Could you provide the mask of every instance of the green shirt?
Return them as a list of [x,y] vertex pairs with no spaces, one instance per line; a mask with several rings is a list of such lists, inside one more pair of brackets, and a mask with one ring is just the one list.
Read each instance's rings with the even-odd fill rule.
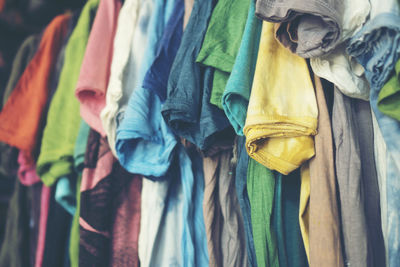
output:
[[257,266],[265,266],[272,267],[279,266],[278,252],[276,240],[276,234],[271,224],[271,217],[273,208],[275,184],[275,178],[273,172],[257,162],[250,158],[248,166],[247,179],[247,187],[251,209],[251,219],[253,231],[253,235],[257,261]]
[[396,62],[395,70],[395,74],[390,79],[383,87],[379,93],[377,106],[380,111],[388,116],[400,121],[400,80],[399,82],[400,74],[400,60]]
[[64,64],[60,76],[59,83],[49,108],[46,127],[45,126],[42,142],[41,149],[37,164],[37,171],[44,184],[50,186],[59,178],[67,175],[73,172],[74,168],[73,156],[76,139],[79,131],[81,118],[80,117],[79,103],[75,96],[75,89],[79,76],[80,70],[91,28],[99,2],[99,0],[89,0],[83,8],[76,26],[66,46]]
[[219,0],[212,14],[202,46],[196,61],[208,66],[214,67],[215,71],[213,81],[213,85],[211,95],[210,102],[222,109],[222,96],[228,79],[233,67],[241,42],[248,14],[250,4],[250,0]]

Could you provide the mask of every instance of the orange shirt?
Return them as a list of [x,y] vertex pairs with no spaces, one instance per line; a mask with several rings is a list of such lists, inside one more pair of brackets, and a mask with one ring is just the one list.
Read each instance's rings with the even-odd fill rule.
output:
[[58,15],[47,27],[44,32],[37,52],[25,70],[0,114],[0,141],[7,143],[20,149],[31,152],[35,147],[38,135],[38,129],[50,90],[51,75],[60,50],[67,32],[70,15]]

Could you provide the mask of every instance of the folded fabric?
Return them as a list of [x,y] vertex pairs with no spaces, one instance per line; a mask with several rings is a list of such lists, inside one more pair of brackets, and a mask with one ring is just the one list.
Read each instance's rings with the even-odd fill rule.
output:
[[[360,64],[353,58],[346,54],[346,43],[343,43],[338,46],[330,53],[321,57],[311,58],[310,62],[314,72],[320,77],[328,80],[336,85],[341,90],[343,94],[353,97],[368,100],[369,98],[369,87],[364,75],[364,70]],[[345,41],[349,38],[353,36],[356,31],[358,31],[367,19],[370,12],[371,7],[368,0],[360,0],[356,1],[350,0],[343,1],[344,11],[342,18],[342,32],[340,38],[341,41]]]
[[400,56],[400,10],[398,1],[392,0],[383,2],[374,0],[376,1],[371,1],[371,18],[355,36],[351,39],[347,50],[350,55],[356,58],[361,65],[365,68],[365,74],[370,84],[371,89],[370,96],[370,101],[372,109],[375,115],[387,147],[388,152],[387,159],[387,185],[387,228],[389,261],[386,263],[390,266],[395,266],[400,265],[400,233],[397,229],[400,227],[400,223],[397,219],[400,215],[400,210],[398,207],[398,202],[400,186],[398,179],[398,173],[400,173],[400,142],[398,142],[398,136],[400,133],[400,122],[392,117],[387,116],[380,111],[377,105],[380,91],[389,78]]
[[316,133],[318,111],[314,91],[306,61],[282,47],[273,37],[273,23],[263,22],[263,26],[257,63],[244,131],[246,138],[246,148],[250,156],[271,170],[276,170],[283,174],[288,174],[314,155],[314,143],[312,135]]
[[239,48],[246,23],[246,19],[248,15],[249,6],[251,1],[244,1],[236,0],[232,1],[226,0],[218,1],[212,13],[202,45],[198,55],[196,61],[201,63],[207,66],[211,66],[215,69],[210,99],[210,103],[222,109],[222,95],[225,89],[229,75],[232,70]]
[[39,47],[36,53],[22,75],[0,114],[0,140],[25,151],[30,152],[34,150],[37,143],[39,129],[43,111],[46,105],[50,89],[51,75],[64,39],[67,33],[67,26],[71,16],[69,15],[61,15],[53,19],[43,34]]
[[316,75],[329,81],[335,84],[342,93],[350,97],[368,100],[370,91],[369,84],[364,74],[364,68],[352,57],[345,52],[345,42],[336,48],[330,53],[321,57],[311,58],[310,61],[312,68]]
[[[60,177],[65,176],[73,172],[73,156],[75,144],[79,129],[81,119],[79,113],[79,103],[74,96],[74,92],[85,50],[94,15],[98,5],[99,0],[90,0],[86,4],[81,13],[76,26],[67,44],[65,52],[64,65],[61,72],[58,86],[51,103],[49,109],[46,126],[44,131],[40,153],[37,164],[37,171],[43,182],[47,185],[51,185]],[[62,120],[62,125],[59,124]]]
[[235,173],[235,182],[236,192],[238,197],[238,201],[240,206],[244,224],[245,235],[246,239],[246,247],[248,259],[248,266],[258,267],[257,262],[254,242],[253,237],[253,232],[251,216],[251,211],[249,197],[247,189],[247,173],[249,158],[245,148],[245,138],[241,136],[236,139],[235,147],[236,145],[237,163]]
[[55,199],[59,205],[65,209],[69,214],[74,215],[76,208],[76,190],[75,192],[76,186],[76,177],[62,177],[57,181],[55,195]]
[[81,66],[79,78],[77,82],[75,94],[80,102],[80,113],[82,117],[91,127],[99,132],[103,135],[105,134],[100,118],[100,111],[104,108],[106,100],[106,92],[108,84],[108,80],[110,75],[110,67],[112,58],[114,37],[117,25],[118,14],[122,4],[120,0],[104,0],[100,2],[93,24],[88,41],[83,61]]
[[258,266],[265,266],[278,267],[279,265],[278,252],[276,240],[276,234],[272,226],[271,221],[273,206],[275,183],[275,178],[273,172],[252,159],[249,160],[247,175],[247,188],[250,202],[251,212],[251,218],[256,257]]
[[109,81],[106,96],[106,104],[101,113],[101,119],[103,127],[106,133],[111,150],[115,156],[117,155],[115,147],[117,125],[121,123],[127,104],[133,90],[142,82],[145,71],[140,69],[147,45],[149,36],[149,20],[154,8],[153,1],[149,1],[125,0],[118,17],[118,24],[114,39],[112,60]]
[[191,16],[182,38],[181,44],[179,48],[169,76],[168,85],[167,98],[162,108],[162,114],[166,122],[176,134],[194,144],[207,154],[207,150],[220,138],[226,138],[222,131],[229,127],[229,123],[222,111],[209,103],[211,91],[213,75],[213,70],[209,67],[205,67],[195,63],[195,59],[200,51],[202,41],[207,28],[207,23],[212,11],[213,5],[213,1],[208,0],[206,1],[195,1]]
[[255,1],[250,0],[250,4],[247,19],[238,53],[222,97],[222,106],[226,115],[235,131],[239,135],[243,135],[243,128],[245,124],[246,117],[249,98],[252,85],[257,58],[257,54],[259,47],[259,42],[261,33],[262,23],[254,14],[255,10]]
[[399,79],[400,67],[400,60],[398,60],[395,67],[395,74],[389,80],[382,88],[379,93],[378,97],[377,106],[380,112],[397,120],[400,121],[400,111],[399,107],[400,99],[400,83]]
[[344,267],[344,258],[342,254],[343,248],[341,238],[341,230],[339,214],[338,197],[336,182],[331,122],[323,87],[320,79],[316,75],[314,77],[316,96],[319,111],[318,120],[318,133],[315,137],[315,157],[309,160],[310,176],[309,224],[309,261],[318,266],[323,266],[323,265],[340,267]]
[[203,164],[205,184],[204,193],[203,209],[207,240],[209,259],[210,266],[248,266],[243,220],[240,209],[235,188],[233,185],[235,182],[236,155],[232,155],[232,149],[228,149],[210,157],[203,158]]
[[259,0],[256,4],[256,15],[264,20],[277,23],[276,37],[284,46],[288,48],[294,53],[306,58],[320,56],[330,52],[339,43],[342,32],[342,19],[344,11],[344,6],[343,1],[337,0],[327,0],[323,1],[317,0],[307,1],[307,3],[297,0]]

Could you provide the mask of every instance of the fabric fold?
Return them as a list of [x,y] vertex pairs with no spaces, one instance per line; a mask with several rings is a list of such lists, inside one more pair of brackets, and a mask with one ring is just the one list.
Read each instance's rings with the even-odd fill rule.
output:
[[242,39],[238,53],[222,97],[222,106],[226,115],[235,131],[237,135],[243,135],[243,128],[245,124],[247,110],[257,59],[257,55],[259,48],[260,35],[261,35],[262,22],[254,15],[255,9],[255,1],[250,0],[250,5]]
[[[76,83],[79,77],[79,71],[83,58],[92,23],[99,1],[100,0],[89,0],[82,10],[76,26],[73,31],[65,49],[65,54],[64,63],[57,88],[49,108],[46,126],[44,130],[40,153],[37,163],[37,172],[43,182],[48,186],[52,185],[58,178],[62,177],[74,172],[73,159],[74,148],[79,129],[81,119],[79,113],[79,103],[74,96]],[[60,121],[64,122],[60,128]]]
[[343,1],[344,11],[342,18],[342,32],[340,38],[341,44],[334,49],[331,53],[318,57],[310,59],[310,63],[316,75],[333,83],[340,89],[342,93],[348,96],[365,100],[369,100],[369,86],[364,74],[364,70],[360,64],[352,57],[347,54],[346,51],[347,40],[353,36],[362,26],[368,18],[371,7],[369,0],[360,0],[356,1],[350,0]]
[[260,18],[267,21],[277,23],[276,28],[276,37],[282,44],[293,52],[305,58],[316,57],[330,52],[339,43],[342,32],[342,19],[344,8],[343,1],[339,0],[314,0],[305,2],[294,0],[258,0],[256,6],[256,15]]
[[400,142],[398,142],[398,136],[400,133],[400,122],[393,118],[385,115],[379,110],[378,105],[379,94],[382,88],[389,78],[400,56],[400,10],[398,1],[390,0],[383,3],[380,1],[371,1],[371,14],[370,19],[363,27],[350,41],[346,51],[352,56],[355,57],[364,68],[366,77],[370,84],[371,89],[370,96],[370,103],[376,118],[388,151],[386,162],[387,166],[386,170],[387,174],[386,184],[387,190],[387,229],[389,261],[386,263],[390,266],[395,266],[400,265],[400,232],[398,231],[400,224],[397,218],[400,216],[400,209],[398,208],[400,185],[398,178],[398,173],[400,173]]
[[[100,114],[102,125],[107,137],[112,152],[116,156],[115,144],[116,136],[116,129],[118,124],[123,116],[121,115],[125,109],[130,95],[136,85],[137,74],[143,55],[143,50],[147,42],[147,32],[148,20],[153,6],[151,1],[145,1],[143,2],[135,0],[126,0],[121,8],[119,13],[117,26],[114,38],[112,60],[110,70],[110,75],[105,99],[105,105]],[[141,25],[140,29],[137,25]],[[141,44],[139,47],[137,44]]]
[[243,220],[234,185],[235,181],[235,171],[237,159],[232,153],[232,149],[229,148],[211,157],[203,157],[203,164],[205,184],[204,192],[203,209],[207,239],[210,266],[248,266]]
[[215,143],[222,138],[226,138],[226,134],[223,131],[229,127],[229,122],[224,115],[224,113],[215,106],[209,103],[211,93],[213,77],[213,70],[209,67],[205,67],[195,63],[195,60],[200,50],[204,35],[207,29],[207,25],[214,3],[210,0],[205,1],[195,1],[192,13],[187,26],[184,32],[181,43],[174,62],[172,66],[168,82],[167,98],[162,107],[162,114],[165,121],[175,134],[185,139],[199,147],[206,155],[208,150]]
[[314,76],[316,96],[317,100],[319,113],[318,118],[318,133],[315,137],[315,156],[309,161],[310,169],[310,184],[309,223],[309,257],[310,263],[320,266],[324,265],[341,267],[344,266],[344,257],[342,253],[343,248],[341,238],[341,227],[339,215],[338,192],[335,171],[332,130],[330,117],[324,92],[321,81],[318,76]]
[[247,18],[249,7],[251,1],[246,1],[236,0],[230,1],[222,0],[218,2],[213,10],[201,48],[197,57],[196,61],[210,67],[215,68],[210,99],[210,103],[222,109],[222,96],[225,90],[226,84],[232,70],[240,45]]
[[247,175],[247,187],[251,210],[251,220],[253,232],[255,252],[258,266],[264,266],[279,267],[279,261],[276,237],[276,233],[273,228],[271,223],[271,219],[273,207],[275,184],[275,177],[273,172],[252,159],[249,160]]
[[42,115],[46,105],[50,90],[51,74],[55,66],[57,58],[68,30],[68,22],[72,17],[69,15],[61,15],[53,19],[44,32],[37,51],[35,55],[31,60],[3,108],[0,114],[0,140],[27,152],[30,153],[34,151],[39,137],[39,128],[41,125]]
[[259,53],[244,131],[246,138],[246,149],[251,157],[272,170],[276,170],[284,174],[288,174],[314,155],[314,144],[313,137],[316,133],[318,111],[313,87],[306,61],[298,56],[285,49],[274,39],[273,32],[274,24],[264,21],[260,44]]
[[80,74],[77,82],[75,94],[80,102],[80,113],[82,117],[92,128],[96,130],[104,136],[105,134],[100,118],[100,111],[104,108],[106,99],[106,94],[110,72],[110,68],[112,57],[114,37],[117,25],[118,14],[122,4],[120,0],[102,0],[99,5],[88,40],[84,56],[80,70]]

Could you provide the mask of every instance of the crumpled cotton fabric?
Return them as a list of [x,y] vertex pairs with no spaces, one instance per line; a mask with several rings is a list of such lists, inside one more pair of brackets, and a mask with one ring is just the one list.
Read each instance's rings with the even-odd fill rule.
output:
[[110,67],[112,59],[114,37],[117,26],[118,15],[122,4],[120,0],[104,0],[100,2],[93,24],[88,41],[78,81],[77,81],[75,94],[80,102],[80,113],[83,119],[94,129],[105,136],[105,132],[100,119],[100,113],[105,105],[106,99],[106,94],[110,73]]
[[235,187],[235,171],[237,159],[236,155],[233,155],[232,149],[229,148],[210,157],[203,157],[203,164],[205,184],[203,206],[204,217],[207,239],[210,266],[249,266],[247,257],[245,233],[243,220],[239,204]]
[[110,74],[108,86],[106,94],[106,104],[100,114],[102,125],[107,136],[111,151],[115,156],[117,155],[115,147],[116,133],[117,126],[122,118],[130,96],[133,90],[139,82],[139,70],[143,57],[148,38],[148,22],[154,6],[153,1],[148,1],[126,0],[120,10],[113,46],[113,56],[110,69]]
[[246,138],[246,149],[251,157],[271,170],[276,170],[283,174],[288,174],[314,155],[314,141],[313,137],[316,133],[318,110],[313,86],[306,61],[302,58],[292,53],[283,47],[273,38],[274,24],[264,21],[262,31],[258,58],[244,131]]
[[318,121],[318,133],[315,137],[315,156],[309,161],[310,175],[309,236],[309,260],[316,266],[325,266],[340,267],[344,266],[344,258],[342,253],[341,228],[339,214],[338,194],[336,182],[332,132],[331,122],[324,92],[321,81],[316,75],[314,77],[319,114]]
[[258,0],[256,6],[256,15],[264,20],[271,22],[277,23],[276,37],[282,44],[293,52],[303,57],[307,58],[320,56],[329,52],[339,43],[342,32],[342,20],[343,12],[345,7],[342,0],[314,0],[310,1],[292,0]]
[[[336,85],[341,91],[344,94],[351,97],[367,100],[369,99],[369,85],[364,75],[364,70],[360,64],[353,58],[346,53],[346,43],[343,43],[337,47],[330,53],[321,57],[311,58],[310,62],[314,72],[320,77],[328,80]],[[371,6],[368,0],[347,0],[343,1],[344,11],[342,18],[342,33],[340,39],[341,43],[345,41],[353,36],[355,32],[359,30],[367,19],[370,12]]]
[[400,143],[398,137],[400,133],[400,122],[393,118],[385,115],[378,108],[377,103],[381,89],[387,81],[394,68],[396,63],[400,56],[400,11],[398,1],[393,0],[387,1],[371,1],[371,18],[355,36],[351,39],[347,50],[350,55],[356,58],[361,65],[365,68],[365,74],[371,86],[370,99],[371,106],[376,118],[386,144],[388,152],[386,160],[387,168],[386,170],[387,174],[387,226],[389,266],[400,266],[400,233],[398,230],[400,227],[400,223],[398,219],[400,215],[400,183],[398,177],[398,173],[400,173]]
[[[73,172],[73,156],[75,144],[79,129],[81,119],[79,113],[79,103],[74,95],[76,83],[79,77],[79,73],[91,27],[98,4],[100,0],[89,0],[82,10],[76,26],[73,31],[65,49],[65,54],[64,63],[57,88],[50,106],[47,118],[47,123],[43,135],[40,153],[37,163],[37,172],[43,182],[48,186],[53,184],[59,178],[67,175]],[[60,121],[64,123],[60,127]]]
[[256,64],[262,25],[262,21],[257,18],[254,14],[255,10],[255,1],[251,0],[247,19],[242,39],[238,53],[222,97],[222,106],[226,115],[235,131],[237,135],[243,136],[243,130],[245,123],[248,105]]

